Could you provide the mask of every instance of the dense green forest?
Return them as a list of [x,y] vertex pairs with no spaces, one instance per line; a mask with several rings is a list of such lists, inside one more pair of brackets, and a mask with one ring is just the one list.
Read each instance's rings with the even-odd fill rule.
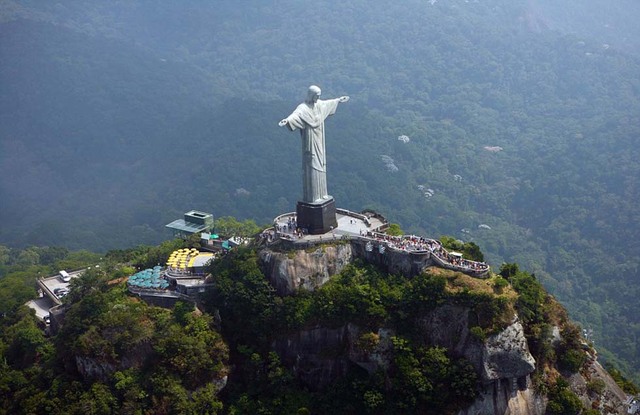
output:
[[[216,396],[216,382],[228,374],[228,348],[216,330],[211,316],[194,313],[193,303],[180,303],[172,310],[147,306],[144,302],[127,295],[126,285],[109,283],[133,272],[132,266],[144,266],[151,256],[160,255],[165,258],[172,249],[183,244],[179,240],[156,247],[141,247],[125,251],[112,251],[103,256],[86,252],[72,253],[53,248],[29,249],[18,252],[5,249],[2,267],[3,277],[0,281],[1,312],[0,329],[0,414],[88,414],[139,413],[150,406],[157,413],[216,413],[223,406]],[[49,275],[56,269],[91,266],[78,278],[72,281],[70,294],[65,300],[67,310],[62,327],[55,336],[46,336],[43,323],[23,302],[35,297],[34,274]],[[94,366],[78,362],[97,362]],[[103,268],[90,268],[98,263]],[[118,261],[128,259],[126,264]]]
[[[470,361],[416,333],[416,322],[426,313],[446,304],[469,308],[477,318],[471,332],[478,342],[512,324],[513,314],[516,310],[525,328],[525,336],[537,363],[533,381],[537,392],[548,395],[550,414],[575,413],[581,409],[590,414],[555,368],[567,375],[579,371],[587,359],[578,327],[568,321],[566,312],[543,288],[537,279],[514,264],[506,264],[488,280],[478,280],[456,272],[432,269],[412,278],[388,274],[373,266],[355,261],[319,290],[278,297],[259,268],[255,248],[240,248],[214,262],[207,271],[214,275],[214,288],[200,297],[202,311],[194,309],[193,303],[178,301],[172,309],[151,306],[129,294],[121,277],[160,261],[165,261],[174,249],[189,245],[178,239],[159,245],[109,251],[104,256],[55,248],[32,248],[25,250],[2,250],[0,341],[0,414],[109,414],[113,413],[202,414],[398,414],[415,413],[452,414],[470,404],[480,394],[480,377]],[[357,347],[365,354],[382,341],[378,329],[383,326],[394,331],[389,347],[389,367],[369,375],[353,366],[342,379],[319,390],[304,383],[273,349],[274,341],[298,331],[318,327],[339,327],[347,323],[362,328]],[[33,291],[33,275],[38,272],[48,275],[58,268],[91,267],[71,283],[71,291],[64,301],[65,315],[57,334],[45,336],[44,325],[22,302],[35,294],[18,290],[17,281]],[[636,386],[615,370],[615,380],[630,393],[638,393]],[[563,341],[552,342],[551,326],[561,327]],[[325,353],[341,353],[326,347]]]
[[233,2],[162,4],[146,1],[109,4],[100,2],[38,1],[1,1],[0,7],[0,243],[9,247],[52,246],[100,251],[160,242],[167,237],[163,226],[191,208],[269,223],[276,214],[293,210],[300,192],[298,139],[278,128],[276,123],[301,101],[309,84],[318,83],[327,97],[349,94],[352,98],[327,123],[329,190],[342,208],[378,210],[407,231],[435,237],[446,234],[477,243],[495,268],[506,262],[519,262],[567,306],[572,317],[591,330],[602,356],[633,376],[640,372],[638,289],[640,240],[638,140],[640,136],[640,64],[638,49],[637,2],[622,0],[612,2],[482,1],[325,2]]

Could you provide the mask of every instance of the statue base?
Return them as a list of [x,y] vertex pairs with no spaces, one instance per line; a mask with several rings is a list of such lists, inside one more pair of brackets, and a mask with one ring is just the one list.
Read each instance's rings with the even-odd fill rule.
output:
[[329,200],[319,203],[311,203],[299,201],[297,204],[297,226],[302,229],[313,235],[322,234],[329,232],[338,227],[336,213],[335,200],[331,196]]

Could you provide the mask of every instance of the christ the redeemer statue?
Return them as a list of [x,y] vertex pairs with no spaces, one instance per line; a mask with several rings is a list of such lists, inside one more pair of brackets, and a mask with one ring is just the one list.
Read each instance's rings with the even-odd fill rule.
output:
[[320,100],[321,91],[319,87],[313,85],[309,87],[306,99],[286,118],[279,122],[279,126],[286,126],[292,131],[299,129],[302,139],[303,200],[307,203],[321,203],[330,198],[327,191],[325,141],[324,122],[327,117],[334,114],[339,103],[348,101],[350,97],[344,96],[336,99]]
[[[327,208],[332,209],[335,217],[335,204],[332,197],[328,195],[326,176],[326,160],[324,122],[327,117],[334,114],[339,104],[349,100],[349,96],[326,100],[320,100],[321,91],[319,87],[313,85],[309,87],[306,99],[286,118],[279,122],[279,126],[286,126],[292,131],[299,129],[302,140],[302,161],[303,199],[298,204],[298,224],[309,228],[310,233],[323,233],[337,225],[335,218],[330,219],[332,212],[326,212]],[[322,218],[318,218],[318,209],[322,209]]]

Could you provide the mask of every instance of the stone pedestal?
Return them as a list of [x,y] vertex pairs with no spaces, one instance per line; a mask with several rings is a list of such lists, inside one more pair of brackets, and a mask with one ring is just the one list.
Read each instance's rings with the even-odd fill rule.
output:
[[297,227],[308,230],[308,233],[314,235],[326,233],[338,227],[336,213],[335,201],[332,196],[331,198],[321,203],[310,203],[299,201],[297,204]]

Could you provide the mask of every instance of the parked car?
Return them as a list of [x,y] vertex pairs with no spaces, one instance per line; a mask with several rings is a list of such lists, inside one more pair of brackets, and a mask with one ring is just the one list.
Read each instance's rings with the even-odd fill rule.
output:
[[57,297],[61,298],[67,295],[69,291],[69,289],[67,288],[55,288],[53,292]]
[[59,275],[60,279],[64,282],[68,282],[71,280],[71,276],[70,275],[67,271],[63,270],[61,270],[60,272],[59,270]]

